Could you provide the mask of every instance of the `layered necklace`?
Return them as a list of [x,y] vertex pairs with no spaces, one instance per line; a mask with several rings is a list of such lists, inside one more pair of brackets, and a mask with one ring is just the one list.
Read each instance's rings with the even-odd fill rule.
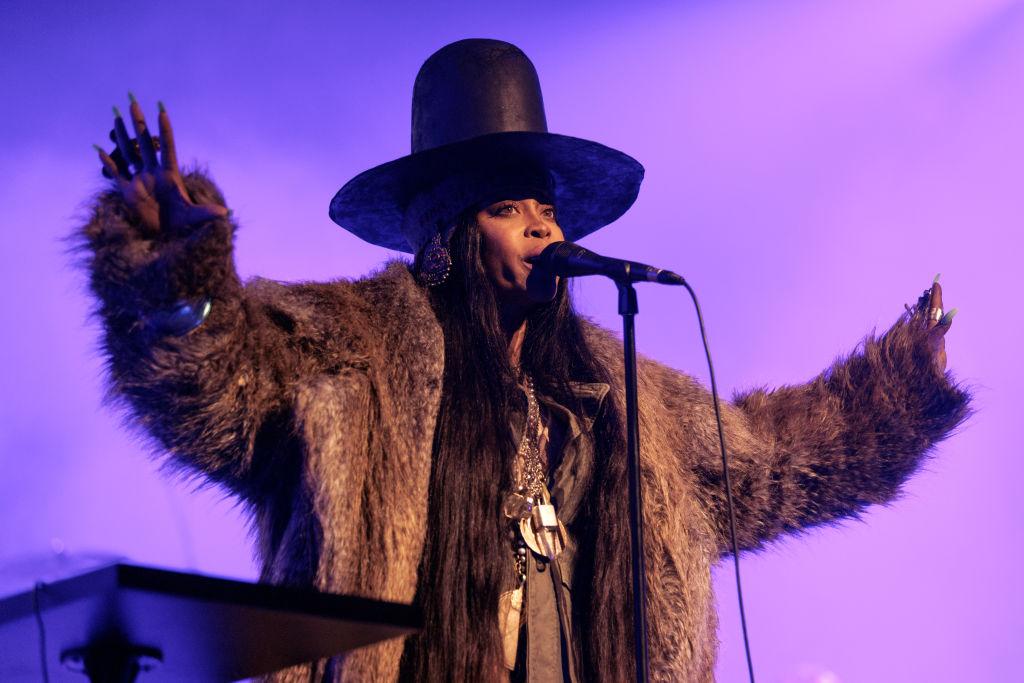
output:
[[504,498],[503,513],[509,520],[513,542],[516,588],[500,595],[499,618],[503,633],[505,664],[508,669],[514,669],[517,650],[524,588],[527,575],[527,564],[531,551],[539,563],[552,562],[564,549],[567,536],[565,528],[558,519],[547,485],[547,474],[543,453],[547,431],[544,426],[532,376],[525,373],[523,387],[527,400],[526,424],[516,457],[514,490]]

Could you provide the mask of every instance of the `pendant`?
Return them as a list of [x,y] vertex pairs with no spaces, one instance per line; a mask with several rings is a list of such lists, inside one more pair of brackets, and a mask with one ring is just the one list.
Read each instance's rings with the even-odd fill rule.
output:
[[530,516],[533,506],[530,500],[518,493],[512,493],[507,495],[503,503],[503,514],[510,519],[517,520],[521,520]]
[[512,672],[515,668],[518,645],[524,588],[522,584],[514,590],[502,593],[499,599],[499,622],[502,634],[505,668]]
[[534,506],[531,516],[521,519],[519,523],[520,532],[525,543],[534,553],[551,561],[558,557],[564,549],[566,544],[567,532],[561,521],[557,519],[553,505],[547,504]]

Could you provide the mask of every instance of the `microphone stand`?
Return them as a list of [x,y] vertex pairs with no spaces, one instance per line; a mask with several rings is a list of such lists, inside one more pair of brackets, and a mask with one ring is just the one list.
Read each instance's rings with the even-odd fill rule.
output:
[[636,680],[640,683],[647,683],[649,674],[648,641],[646,611],[646,578],[643,539],[643,527],[640,464],[637,373],[634,318],[638,311],[637,294],[630,280],[629,263],[625,267],[625,277],[615,278],[618,291],[618,311],[623,320],[627,439],[627,459],[629,490],[634,638],[634,649],[636,668]]

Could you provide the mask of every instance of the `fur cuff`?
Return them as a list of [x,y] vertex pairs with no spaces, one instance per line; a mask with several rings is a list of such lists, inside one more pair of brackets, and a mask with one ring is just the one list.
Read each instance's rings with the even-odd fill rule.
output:
[[[234,225],[227,217],[192,226],[185,235],[145,234],[118,192],[111,190],[101,194],[94,204],[90,221],[77,233],[78,248],[85,254],[84,261],[90,273],[91,288],[101,301],[101,313],[112,323],[122,322],[130,328],[140,318],[156,310],[167,309],[179,301],[208,298],[216,300],[228,296],[240,287],[232,260]],[[198,171],[185,175],[186,188],[197,203],[224,203],[223,198],[211,181]]]

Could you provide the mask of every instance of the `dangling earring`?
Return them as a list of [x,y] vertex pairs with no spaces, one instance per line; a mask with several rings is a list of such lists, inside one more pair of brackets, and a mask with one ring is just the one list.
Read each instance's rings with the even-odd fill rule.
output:
[[429,287],[437,287],[446,281],[449,275],[452,264],[451,256],[446,243],[443,239],[441,232],[436,232],[423,249],[421,256],[418,275],[422,283]]

